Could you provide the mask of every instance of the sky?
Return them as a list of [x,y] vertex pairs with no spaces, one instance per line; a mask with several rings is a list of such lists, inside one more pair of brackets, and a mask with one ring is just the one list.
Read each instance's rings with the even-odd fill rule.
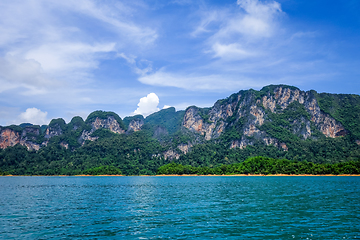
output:
[[210,107],[217,101],[241,90],[252,89],[259,90],[266,85],[275,84],[293,85],[305,91],[313,89],[319,92],[360,94],[360,0],[339,1],[329,0],[224,0],[220,1],[210,0],[151,0],[76,0],[49,1],[45,0],[0,0],[0,126],[23,123],[48,124],[53,118],[62,118],[68,123],[75,115],[85,118],[95,110],[112,111],[123,117],[139,114],[146,116],[161,109],[171,107],[182,110],[189,106]]

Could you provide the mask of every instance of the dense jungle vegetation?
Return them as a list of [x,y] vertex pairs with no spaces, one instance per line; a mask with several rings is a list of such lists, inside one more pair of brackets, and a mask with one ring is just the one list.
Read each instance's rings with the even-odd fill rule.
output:
[[301,174],[318,175],[333,174],[331,175],[348,174],[360,174],[360,160],[356,161],[351,161],[343,163],[327,164],[315,164],[311,162],[303,161],[302,162],[296,161],[292,161],[285,159],[275,159],[259,156],[257,157],[252,157],[243,162],[239,163],[223,165],[216,167],[195,167],[188,165],[177,164],[173,162],[160,167],[157,172],[158,174],[169,175],[173,174],[176,175],[190,174],[207,175],[222,175],[245,174],[253,174],[270,175],[281,174],[296,175]]
[[[37,151],[28,151],[25,146],[18,145],[4,149],[0,149],[0,175],[8,174],[17,175],[69,175],[88,174],[93,175],[112,174],[135,175],[153,175],[158,173],[195,174],[214,174],[255,173],[268,174],[279,173],[342,174],[359,173],[360,147],[355,140],[360,140],[360,97],[356,95],[319,94],[314,92],[316,98],[322,111],[341,122],[347,131],[346,136],[334,138],[326,137],[311,123],[312,136],[305,140],[301,135],[294,133],[296,128],[304,128],[302,124],[296,125],[292,124],[298,120],[310,120],[310,116],[302,104],[295,102],[291,103],[284,111],[273,113],[266,110],[267,118],[263,125],[257,127],[262,131],[286,144],[287,151],[276,145],[267,145],[260,139],[253,136],[249,137],[243,135],[243,129],[247,119],[243,116],[238,118],[234,115],[226,120],[228,125],[219,138],[206,141],[202,135],[190,131],[181,127],[185,111],[177,111],[173,108],[164,109],[145,118],[139,115],[122,119],[115,113],[99,111],[91,113],[85,121],[79,117],[74,117],[67,125],[63,119],[53,119],[48,126],[61,129],[62,134],[48,139],[48,143]],[[82,145],[78,140],[84,130],[91,130],[89,123],[98,117],[103,119],[110,116],[114,117],[123,130],[127,130],[131,120],[136,119],[144,123],[141,131],[116,134],[106,129],[98,129],[90,135],[99,138],[95,141],[87,141]],[[241,92],[243,97],[247,94],[252,94],[255,100],[260,98],[276,86],[268,86],[259,91],[250,90]],[[46,140],[45,133],[47,126],[32,126],[40,131],[40,135],[34,136],[34,142],[41,143]],[[243,148],[230,148],[232,142],[242,138],[252,143]],[[212,124],[209,120],[209,108],[196,108],[205,123]],[[181,144],[192,144],[191,150],[187,154],[183,154],[177,147]],[[171,148],[178,156],[172,160],[164,158],[163,153]],[[19,126],[14,125],[7,127],[19,133],[30,124],[23,124]],[[236,93],[225,99],[219,100],[218,104],[230,102],[237,98]],[[68,144],[68,149],[60,144],[64,142]],[[236,111],[243,109],[238,103]],[[254,168],[248,166],[263,166]],[[264,156],[259,158],[253,157]]]

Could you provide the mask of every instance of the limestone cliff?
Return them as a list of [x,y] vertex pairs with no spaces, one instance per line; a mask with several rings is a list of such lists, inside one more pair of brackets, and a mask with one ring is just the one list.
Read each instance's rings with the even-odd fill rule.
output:
[[144,121],[141,119],[134,119],[129,123],[128,129],[127,131],[129,132],[134,131],[132,132],[140,131],[142,126],[144,125]]
[[63,131],[61,128],[62,127],[58,124],[54,124],[53,126],[46,127],[48,128],[46,129],[44,138],[49,139],[55,136],[59,136],[62,135]]
[[99,138],[97,137],[92,137],[91,134],[97,130],[101,128],[110,130],[111,132],[121,134],[126,132],[120,127],[120,126],[119,122],[112,116],[108,116],[108,117],[104,119],[97,117],[90,123],[91,127],[91,131],[84,130],[78,140],[78,142],[82,144],[83,145],[86,139],[87,140],[93,141],[97,139]]
[[[251,90],[243,90],[217,102],[210,108],[199,108],[195,106],[188,107],[185,111],[176,111],[175,108],[164,109],[145,118],[139,115],[125,118],[123,122],[118,115],[112,112],[96,111],[90,114],[85,122],[81,117],[74,117],[68,125],[63,119],[53,119],[46,128],[24,125],[20,126],[0,127],[0,145],[2,149],[20,144],[31,150],[37,150],[53,142],[67,148],[73,149],[85,144],[86,139],[92,141],[99,139],[94,133],[97,129],[106,129],[117,134],[124,134],[126,129],[127,136],[139,131],[144,131],[158,141],[162,145],[161,155],[167,159],[177,159],[182,154],[188,154],[195,145],[209,142],[215,144],[220,143],[229,148],[245,148],[250,145],[272,145],[283,151],[291,151],[292,147],[291,142],[341,137],[351,134],[352,144],[360,145],[360,131],[351,129],[351,127],[360,125],[356,116],[353,123],[351,117],[347,117],[347,122],[343,120],[344,114],[335,111],[348,96],[339,96],[337,102],[324,99],[323,97],[334,98],[332,94],[321,97],[314,91],[302,91],[295,87],[283,85],[265,87],[259,91]],[[353,98],[354,105],[358,104],[358,98]],[[347,108],[346,113],[351,112]]]
[[24,128],[21,132],[19,129],[14,130],[13,128],[0,127],[0,148],[4,149],[11,146],[16,146],[14,145],[19,144],[27,147],[28,150],[39,150],[40,148],[40,144],[36,143],[36,138],[40,133],[40,132],[39,128],[28,127]]
[[20,143],[20,134],[17,132],[11,129],[6,128],[2,128],[0,127],[1,134],[0,135],[0,147],[3,149],[8,148],[6,147],[14,146],[19,143]]
[[[293,87],[285,86],[270,86],[263,89],[259,92],[253,90],[243,91],[233,95],[226,99],[217,101],[215,105],[205,114],[198,108],[194,107],[190,107],[186,110],[183,121],[182,126],[186,129],[204,136],[205,141],[218,138],[221,134],[235,128],[238,135],[238,139],[233,139],[230,144],[230,148],[243,148],[257,140],[261,140],[264,144],[276,146],[286,151],[287,149],[286,143],[282,142],[274,137],[266,131],[261,130],[261,126],[265,123],[272,123],[275,115],[283,115],[286,110],[290,111],[288,107],[294,107],[294,101],[305,109],[306,113],[296,119],[289,118],[282,121],[289,121],[288,126],[283,126],[293,134],[304,140],[312,136],[314,132],[312,126],[326,136],[333,138],[346,135],[347,131],[340,122],[337,121],[329,115],[321,111],[315,95],[313,91],[305,92]],[[306,118],[308,114],[311,118]]]

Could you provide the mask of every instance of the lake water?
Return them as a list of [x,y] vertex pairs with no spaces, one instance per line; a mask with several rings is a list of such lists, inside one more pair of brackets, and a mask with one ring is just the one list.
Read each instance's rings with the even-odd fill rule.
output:
[[150,239],[356,239],[360,239],[360,177],[0,177],[0,239]]

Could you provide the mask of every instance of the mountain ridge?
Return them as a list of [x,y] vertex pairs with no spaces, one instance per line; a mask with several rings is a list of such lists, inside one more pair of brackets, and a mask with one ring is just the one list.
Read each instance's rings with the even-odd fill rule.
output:
[[[120,138],[133,140],[142,134],[144,140],[141,144],[149,153],[145,156],[141,156],[151,161],[155,159],[163,159],[157,161],[183,161],[195,164],[220,164],[222,159],[215,160],[215,156],[207,155],[210,151],[209,146],[218,149],[227,158],[233,162],[245,160],[237,158],[232,159],[229,154],[235,151],[237,155],[246,154],[252,156],[265,150],[265,155],[318,162],[325,161],[346,161],[360,158],[360,96],[352,94],[338,94],[318,93],[314,90],[302,91],[296,87],[285,85],[271,85],[263,87],[260,91],[250,89],[237,92],[224,99],[218,100],[211,108],[201,108],[194,106],[189,106],[186,110],[178,111],[173,108],[164,109],[145,117],[138,115],[121,119],[117,114],[112,112],[96,111],[90,114],[85,121],[80,117],[74,117],[67,125],[63,119],[53,119],[47,127],[26,124],[0,127],[0,148],[4,151],[9,147],[21,145],[32,151],[38,152],[42,149],[47,149],[51,147],[59,147],[69,151],[69,155],[84,151],[87,147],[103,143]],[[204,163],[196,159],[190,159],[199,152],[201,148],[207,149],[204,154],[205,158]],[[326,152],[313,150],[314,145],[336,154],[329,157]],[[142,149],[135,146],[137,139],[134,143],[133,155]],[[126,152],[121,146],[116,146],[121,153]],[[116,161],[117,155],[113,153],[109,153]],[[306,149],[305,153],[301,153],[300,148]],[[335,160],[336,155],[341,159]],[[340,151],[345,151],[342,156]],[[95,160],[93,167],[97,164]]]

